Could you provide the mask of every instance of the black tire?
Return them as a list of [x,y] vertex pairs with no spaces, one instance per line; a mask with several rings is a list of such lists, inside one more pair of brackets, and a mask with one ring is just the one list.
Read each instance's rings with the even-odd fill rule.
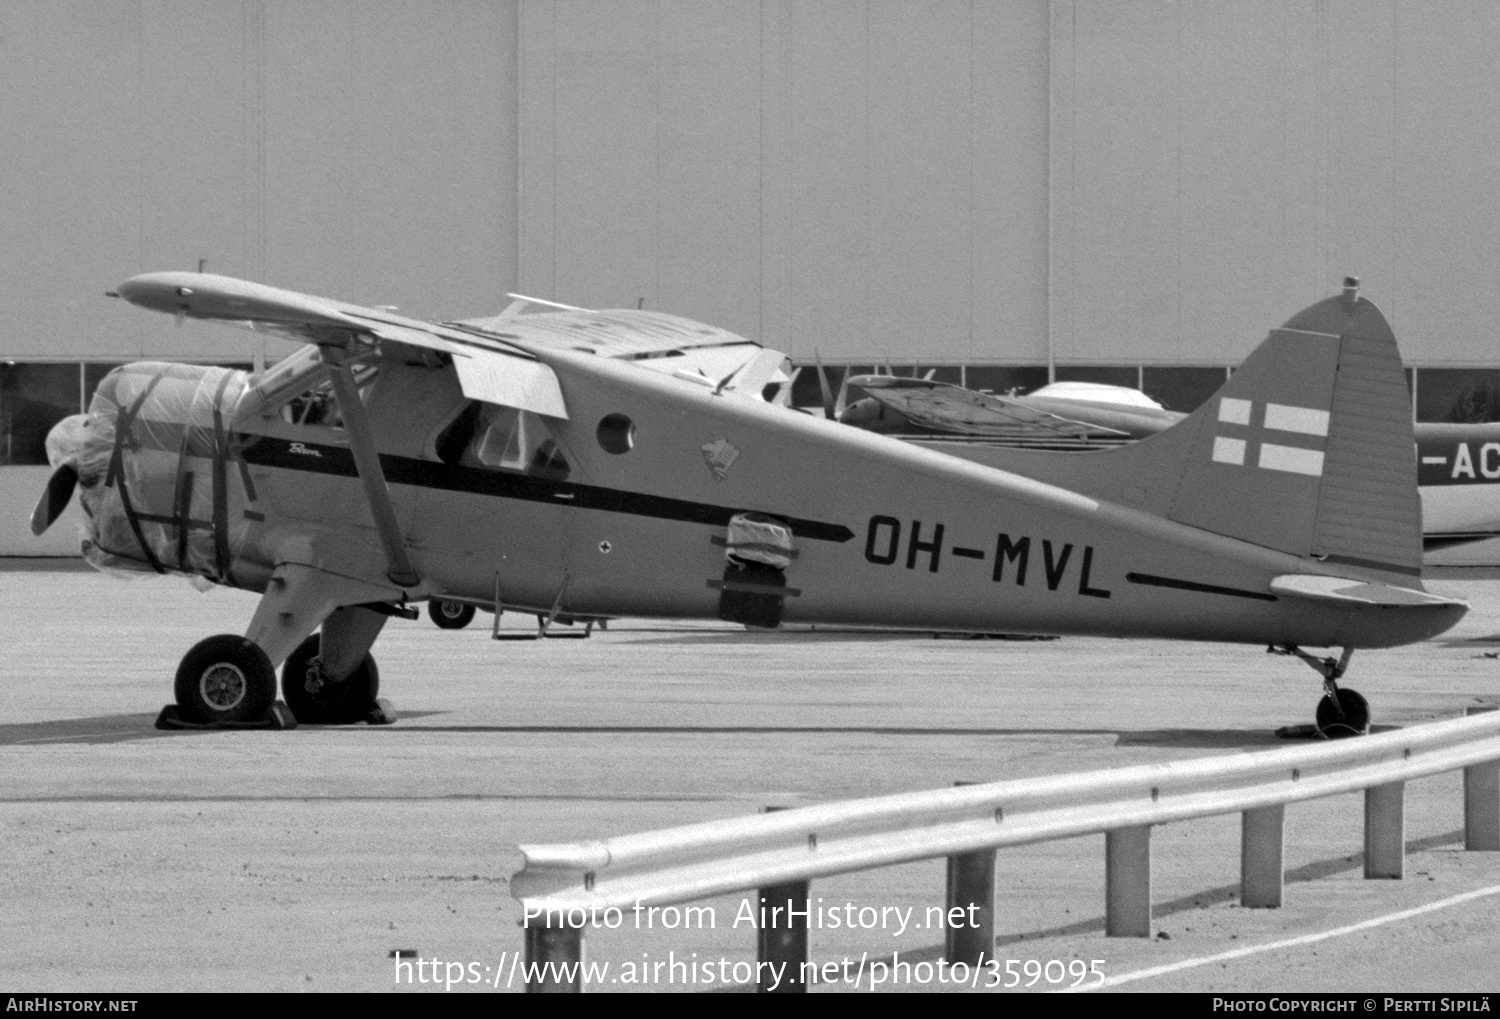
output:
[[265,652],[256,644],[242,636],[227,634],[210,637],[196,644],[182,659],[175,677],[175,692],[180,718],[197,723],[258,721],[264,718],[275,698],[276,674]]
[[1354,690],[1341,688],[1338,692],[1342,718],[1330,698],[1326,694],[1318,703],[1315,716],[1318,730],[1324,737],[1332,739],[1366,734],[1369,728],[1370,716],[1368,704],[1364,697]]
[[459,602],[435,598],[429,601],[428,612],[430,618],[440,629],[463,629],[475,618],[476,610],[474,606]]
[[365,721],[374,706],[379,687],[379,674],[373,656],[366,654],[360,666],[345,680],[337,683],[322,681],[315,691],[309,691],[307,685],[310,679],[317,682],[321,677],[308,675],[316,668],[320,645],[320,635],[314,634],[304,640],[287,659],[282,669],[282,692],[284,700],[299,724],[351,724]]

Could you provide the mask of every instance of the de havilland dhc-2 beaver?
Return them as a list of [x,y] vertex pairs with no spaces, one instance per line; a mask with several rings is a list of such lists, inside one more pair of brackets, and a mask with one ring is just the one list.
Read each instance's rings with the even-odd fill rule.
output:
[[[632,616],[715,618],[770,627],[787,622],[962,631],[1147,637],[1262,644],[1309,662],[1324,681],[1316,723],[1329,736],[1368,729],[1365,700],[1339,683],[1355,650],[1393,647],[1434,637],[1462,618],[1467,604],[1423,590],[1421,525],[1409,397],[1395,338],[1383,314],[1351,284],[1276,328],[1206,405],[1156,436],[1094,455],[992,450],[984,465],[773,405],[760,398],[785,358],[725,331],[657,312],[582,310],[519,300],[494,318],[438,324],[207,273],[154,272],[127,279],[116,296],[166,314],[242,324],[308,344],[264,374],[186,364],[138,363],[115,369],[99,385],[87,413],[58,423],[47,440],[54,473],[31,519],[38,535],[63,511],[76,485],[85,514],[84,557],[100,568],[182,574],[263,594],[244,635],[212,635],[186,652],[175,677],[178,712],[189,722],[253,722],[272,708],[278,664],[285,701],[301,722],[362,722],[371,710],[379,678],[370,650],[389,616],[411,614],[408,603],[441,595],[581,618]],[[1025,472],[1006,469],[1009,453],[1027,455]]]

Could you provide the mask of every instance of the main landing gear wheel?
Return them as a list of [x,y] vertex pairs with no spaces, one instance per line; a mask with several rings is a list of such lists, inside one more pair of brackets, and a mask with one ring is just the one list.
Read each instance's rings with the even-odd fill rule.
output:
[[186,721],[198,723],[258,721],[264,717],[274,701],[276,680],[275,671],[264,651],[256,644],[242,636],[228,634],[210,637],[198,643],[183,658],[176,673],[175,688],[179,716]]
[[1278,730],[1278,735],[1293,736],[1315,735],[1330,739],[1363,735],[1369,732],[1370,714],[1368,704],[1364,697],[1352,689],[1340,688],[1337,682],[1346,672],[1354,649],[1346,646],[1338,660],[1331,657],[1319,658],[1303,651],[1295,645],[1271,645],[1267,650],[1272,653],[1293,656],[1304,661],[1322,676],[1325,694],[1316,707],[1314,727],[1296,726]]
[[1369,728],[1370,712],[1366,699],[1356,691],[1348,688],[1337,688],[1337,705],[1327,693],[1318,703],[1315,716],[1318,729],[1321,734],[1330,739],[1366,734]]
[[458,602],[435,598],[429,602],[428,611],[429,617],[441,629],[460,629],[466,627],[475,618],[476,610],[474,606]]
[[282,691],[284,700],[300,724],[351,724],[365,721],[374,707],[379,685],[379,674],[373,657],[367,653],[359,667],[343,681],[335,682],[324,676],[319,656],[320,635],[314,634],[303,641],[285,662],[282,672]]

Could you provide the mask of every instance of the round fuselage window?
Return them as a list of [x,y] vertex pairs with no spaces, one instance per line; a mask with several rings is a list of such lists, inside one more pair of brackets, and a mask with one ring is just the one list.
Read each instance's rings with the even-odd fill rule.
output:
[[617,455],[626,453],[632,449],[634,444],[635,430],[633,421],[627,416],[616,413],[605,416],[599,423],[596,433],[600,446],[609,453]]

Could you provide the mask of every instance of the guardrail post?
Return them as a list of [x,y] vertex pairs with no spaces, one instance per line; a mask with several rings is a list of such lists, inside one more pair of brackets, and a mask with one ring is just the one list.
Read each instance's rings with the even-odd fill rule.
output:
[[[757,962],[770,965],[757,965],[757,993],[805,993],[806,987],[803,981],[803,968],[808,958],[807,924],[810,899],[809,882],[804,880],[764,887],[758,890],[761,921],[757,931]],[[772,813],[789,808],[781,806],[766,806],[762,813]]]
[[[580,973],[583,954],[582,927],[537,925],[525,927],[525,949],[527,965],[526,993],[578,993],[580,989]],[[563,973],[571,973],[571,980],[561,979]]]
[[1464,768],[1465,820],[1465,850],[1500,850],[1500,760]]
[[[1465,824],[1465,850],[1500,850],[1500,761],[1491,761],[1464,768]],[[1492,706],[1470,706],[1465,713],[1470,716],[1500,710]]]
[[1284,803],[1246,810],[1242,813],[1241,879],[1241,905],[1247,908],[1278,908],[1282,906],[1284,882]]
[[1106,935],[1114,937],[1149,937],[1151,920],[1151,826],[1142,826],[1106,831]]
[[994,884],[995,850],[947,856],[945,958],[950,965],[961,962],[973,967],[981,966],[993,954],[994,936]]
[[1404,874],[1404,782],[1397,782],[1365,789],[1365,832],[1364,843],[1365,875],[1366,879],[1377,878],[1402,879]]
[[757,970],[758,993],[798,993],[806,991],[803,975],[803,967],[808,958],[808,921],[809,881],[796,881],[758,889],[763,920],[757,931],[757,955],[759,963]]
[[[977,968],[992,956],[994,943],[994,872],[996,853],[993,849],[953,855],[946,858],[945,960],[950,964],[961,962]],[[955,788],[975,784],[967,781],[956,781]],[[955,909],[961,919],[954,923]]]

